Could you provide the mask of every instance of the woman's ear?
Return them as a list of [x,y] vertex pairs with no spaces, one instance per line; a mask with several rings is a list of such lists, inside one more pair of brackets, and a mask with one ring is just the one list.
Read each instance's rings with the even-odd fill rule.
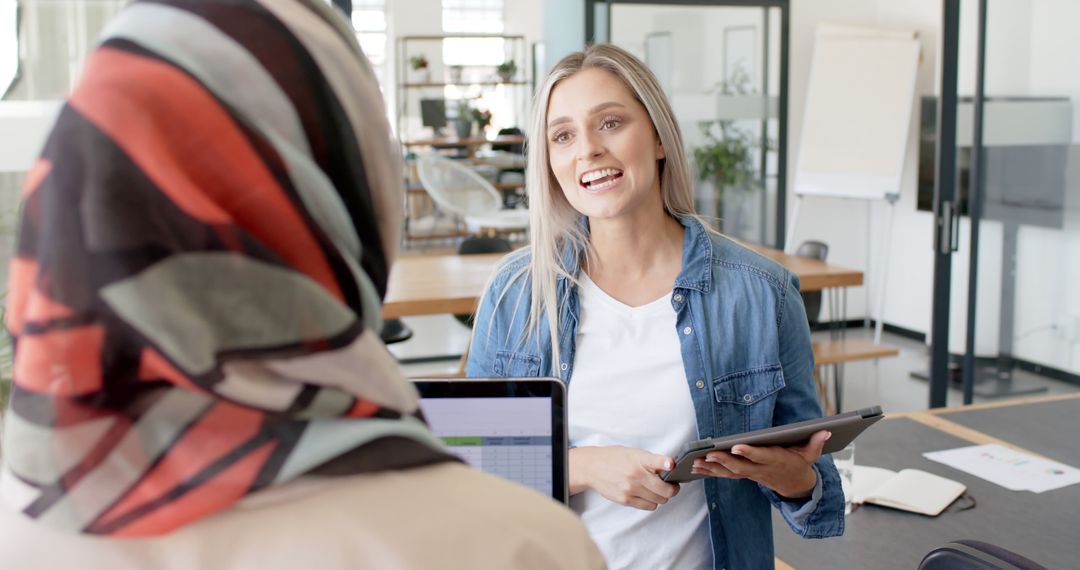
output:
[[657,137],[655,153],[657,161],[658,160],[667,158],[662,144],[658,137]]

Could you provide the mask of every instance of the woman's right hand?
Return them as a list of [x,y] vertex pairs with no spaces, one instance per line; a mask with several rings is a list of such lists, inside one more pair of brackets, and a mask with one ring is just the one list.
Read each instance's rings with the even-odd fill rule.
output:
[[671,469],[675,465],[672,458],[637,449],[620,446],[580,447],[569,450],[570,495],[579,493],[590,487],[607,499],[620,504],[652,512],[659,505],[664,504],[679,492],[679,485],[662,481],[657,473]]

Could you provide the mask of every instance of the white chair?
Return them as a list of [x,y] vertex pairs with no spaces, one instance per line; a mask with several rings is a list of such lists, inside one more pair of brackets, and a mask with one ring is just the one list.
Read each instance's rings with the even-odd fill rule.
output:
[[502,208],[503,200],[498,190],[479,174],[461,163],[433,154],[418,157],[418,172],[421,183],[438,207],[445,212],[461,219],[469,229],[526,230],[529,224],[529,214],[527,210]]

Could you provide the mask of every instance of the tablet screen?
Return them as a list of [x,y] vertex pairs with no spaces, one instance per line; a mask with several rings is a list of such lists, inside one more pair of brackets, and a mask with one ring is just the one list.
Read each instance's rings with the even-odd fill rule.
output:
[[556,387],[558,394],[545,393],[545,389],[534,386],[524,389],[512,381],[458,381],[444,382],[416,382],[421,394],[420,407],[435,434],[440,437],[450,450],[476,469],[513,481],[565,502],[565,437],[563,433],[561,386]]

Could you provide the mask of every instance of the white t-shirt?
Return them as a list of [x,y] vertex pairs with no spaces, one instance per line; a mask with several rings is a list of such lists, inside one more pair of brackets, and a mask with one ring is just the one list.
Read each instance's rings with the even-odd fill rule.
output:
[[[670,294],[640,307],[630,307],[612,298],[582,273],[580,293],[580,317],[577,333],[574,366],[568,393],[569,444],[576,447],[621,445],[674,457],[684,443],[698,439],[695,412],[687,383],[676,328],[676,317]],[[571,497],[571,506],[577,511],[612,569],[625,568],[675,569],[712,568],[712,554],[703,481],[687,482],[673,499],[651,512],[613,503],[591,489]]]

